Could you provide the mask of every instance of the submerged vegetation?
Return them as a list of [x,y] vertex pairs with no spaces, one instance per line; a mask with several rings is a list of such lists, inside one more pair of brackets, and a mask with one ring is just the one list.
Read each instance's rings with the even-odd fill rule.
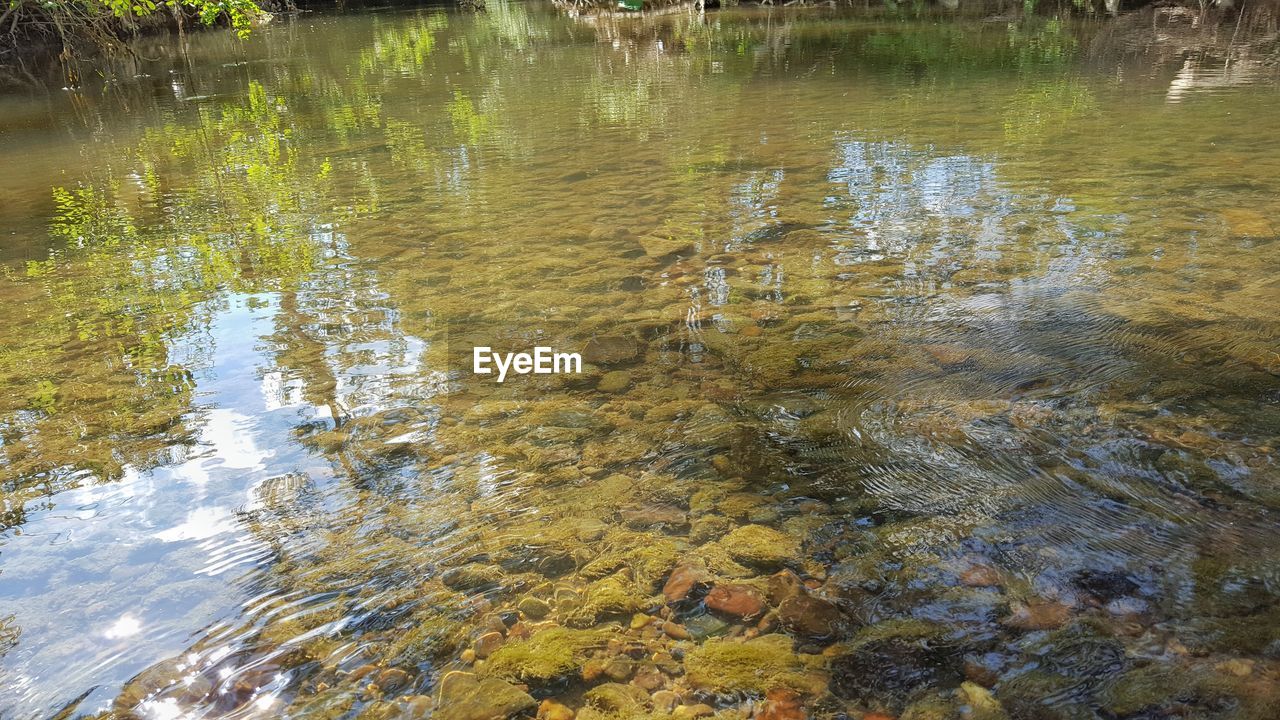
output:
[[[3,106],[5,154],[25,172],[5,182],[0,331],[0,708],[6,716],[260,716],[469,719],[541,716],[544,720],[886,718],[1269,720],[1280,700],[1276,444],[1280,438],[1280,367],[1270,259],[1279,237],[1275,19],[1225,32],[1170,8],[1104,24],[1057,17],[959,24],[800,10],[578,19],[503,0],[477,15],[434,9],[307,19],[237,40],[206,33],[181,54],[141,60],[136,72],[50,94],[32,115]],[[453,359],[469,338],[582,350],[585,372],[494,383],[465,374]],[[1182,138],[1154,156],[1152,138]]]

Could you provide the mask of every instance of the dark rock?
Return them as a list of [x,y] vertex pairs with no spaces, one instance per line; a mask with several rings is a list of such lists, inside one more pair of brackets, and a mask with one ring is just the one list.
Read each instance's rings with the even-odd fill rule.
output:
[[1133,595],[1138,589],[1138,584],[1122,572],[1087,569],[1076,574],[1072,582],[1079,588],[1104,604],[1118,598]]
[[925,689],[949,689],[958,687],[962,679],[954,653],[923,638],[887,637],[858,644],[847,654],[836,658],[831,664],[831,690],[838,698],[891,708],[894,712],[900,712],[911,696]]
[[779,621],[784,630],[792,634],[803,638],[820,641],[832,641],[843,633],[847,624],[846,618],[834,604],[803,592],[798,592],[785,599],[779,606],[777,612]]

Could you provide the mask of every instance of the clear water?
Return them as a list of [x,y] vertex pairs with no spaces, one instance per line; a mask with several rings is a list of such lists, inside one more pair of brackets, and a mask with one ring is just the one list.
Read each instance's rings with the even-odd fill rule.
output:
[[[146,62],[66,88],[0,96],[0,529],[0,716],[18,718],[117,711],[145,717],[402,716],[448,715],[439,680],[453,669],[500,676],[497,660],[470,665],[472,641],[496,630],[510,647],[554,624],[603,634],[574,664],[604,663],[640,643],[630,677],[737,718],[759,711],[771,685],[791,685],[815,716],[970,711],[992,696],[1012,718],[1267,717],[1280,700],[1280,474],[1274,449],[1280,436],[1280,74],[1273,18],[1217,30],[1175,13],[1098,23],[948,21],[775,10],[592,20],[491,0],[488,12],[391,11],[279,21],[242,42],[218,32],[191,35],[186,56],[148,46]],[[673,567],[702,562],[717,582],[755,585],[786,567],[840,614],[830,637],[808,637],[792,619],[765,625],[660,595]],[[588,352],[583,376],[475,377],[466,364],[472,344]],[[788,638],[785,681],[760,669],[698,655],[758,634]],[[516,677],[532,695],[582,708],[598,678],[576,666],[549,682]],[[736,528],[750,524],[782,532],[764,544],[783,557],[754,563]],[[551,606],[545,620],[513,611],[531,596]],[[693,638],[669,638],[662,623],[683,625]],[[628,599],[604,603],[608,582]]]

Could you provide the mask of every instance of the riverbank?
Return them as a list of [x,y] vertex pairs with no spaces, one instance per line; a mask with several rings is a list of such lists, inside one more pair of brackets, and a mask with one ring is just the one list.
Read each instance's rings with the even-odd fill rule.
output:
[[[109,64],[114,57],[134,55],[135,40],[146,35],[160,38],[160,42],[180,46],[184,33],[219,26],[244,35],[278,15],[307,11],[333,11],[339,8],[329,3],[288,0],[238,0],[214,3],[203,0],[186,0],[180,4],[146,3],[138,5],[120,0],[76,0],[52,3],[18,0],[0,14],[0,87],[43,82],[55,65],[66,85],[77,85],[81,76],[95,73],[95,64]],[[977,2],[942,1],[908,6],[890,2],[855,7],[863,17],[896,20],[934,18],[939,21],[976,20],[1012,23],[1035,17],[1110,17],[1142,10],[1149,4],[1114,5],[1107,0],[1063,3],[1013,2],[1009,0],[981,0]],[[653,18],[669,13],[712,11],[739,6],[806,8],[831,11],[856,9],[839,2],[714,2],[707,4],[682,0],[645,0],[639,13],[619,8],[612,0],[552,0],[551,5],[571,15],[593,18]],[[1232,3],[1182,4],[1199,24],[1254,23],[1275,17],[1276,0],[1237,6]],[[483,12],[484,2],[463,2],[458,7]],[[361,11],[346,3],[345,11]]]

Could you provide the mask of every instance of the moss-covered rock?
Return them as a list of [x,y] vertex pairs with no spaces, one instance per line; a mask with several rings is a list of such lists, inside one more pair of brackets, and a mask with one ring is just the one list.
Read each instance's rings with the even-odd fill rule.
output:
[[537,703],[530,695],[512,684],[496,678],[479,676],[471,673],[455,671],[444,676],[440,683],[437,708],[432,717],[438,720],[491,720],[507,718],[534,707]]
[[747,693],[761,695],[774,688],[785,687],[810,696],[821,694],[826,687],[826,678],[822,671],[824,662],[820,657],[796,654],[792,648],[792,641],[787,636],[771,634],[743,642],[728,640],[711,640],[687,653],[685,659],[686,676],[690,684],[697,689],[719,694]]
[[595,687],[587,691],[584,697],[591,706],[607,712],[618,713],[632,713],[646,710],[650,703],[648,693],[636,686],[632,685],[610,682]]
[[587,586],[580,602],[566,609],[562,617],[563,624],[580,629],[590,627],[605,619],[625,617],[653,608],[661,603],[653,593],[648,592],[644,584],[635,582],[625,570]]
[[543,684],[578,673],[591,651],[604,646],[608,634],[598,631],[577,630],[557,627],[539,631],[527,640],[508,643],[493,653],[484,665],[483,674],[489,676],[533,684]]
[[733,558],[739,562],[756,567],[775,569],[789,563],[795,562],[800,552],[800,544],[798,540],[777,530],[765,526],[752,524],[740,527],[729,533],[721,543]]
[[495,587],[501,584],[505,576],[501,569],[496,566],[477,563],[468,564],[446,570],[441,577],[442,582],[451,589],[461,591],[476,591]]

